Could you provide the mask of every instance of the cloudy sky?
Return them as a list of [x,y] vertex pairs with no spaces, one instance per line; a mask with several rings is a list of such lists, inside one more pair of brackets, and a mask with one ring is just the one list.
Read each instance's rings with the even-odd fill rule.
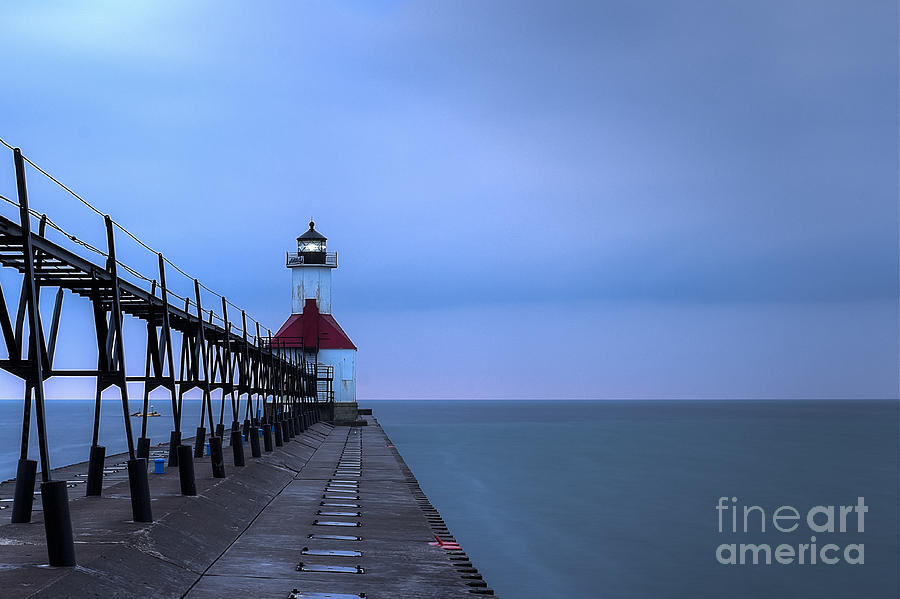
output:
[[[898,373],[898,8],[894,1],[817,1],[473,2],[127,2],[6,3],[0,6],[0,136],[167,256],[276,331],[290,311],[290,276],[283,258],[312,215],[341,257],[334,279],[334,314],[360,348],[359,395],[364,398],[529,398],[896,397]],[[29,172],[33,207],[100,244],[103,224],[71,197]],[[88,307],[67,297],[60,360],[84,359],[84,335],[91,335]],[[154,258],[120,240],[123,257],[154,277]],[[15,197],[11,156],[0,151],[0,194]],[[142,369],[140,325],[131,337],[130,370]],[[21,383],[4,374],[0,389],[6,397],[21,393]]]

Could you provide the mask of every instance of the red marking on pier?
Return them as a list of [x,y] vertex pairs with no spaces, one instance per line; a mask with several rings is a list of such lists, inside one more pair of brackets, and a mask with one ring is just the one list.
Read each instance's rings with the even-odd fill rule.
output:
[[443,549],[450,550],[462,550],[461,546],[456,542],[447,541],[443,541],[439,536],[435,534],[434,536],[437,542],[429,542],[429,545],[439,547]]

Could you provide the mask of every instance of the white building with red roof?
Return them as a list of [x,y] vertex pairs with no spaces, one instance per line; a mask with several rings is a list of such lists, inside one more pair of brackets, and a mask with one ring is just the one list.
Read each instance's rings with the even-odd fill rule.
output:
[[356,365],[357,347],[343,330],[331,313],[332,272],[337,266],[337,253],[326,252],[326,237],[315,230],[315,223],[310,221],[308,230],[297,239],[298,247],[297,253],[287,253],[286,265],[292,271],[292,313],[273,338],[273,345],[291,352],[303,352],[308,360],[333,368],[334,401],[338,403],[356,402]]

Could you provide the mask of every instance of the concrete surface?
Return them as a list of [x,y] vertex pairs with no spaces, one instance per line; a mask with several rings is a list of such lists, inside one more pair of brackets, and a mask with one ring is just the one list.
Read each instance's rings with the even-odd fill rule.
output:
[[[47,559],[39,495],[30,524],[9,524],[11,508],[0,510],[0,596],[7,598],[30,597],[166,597],[215,598],[240,596],[288,598],[295,589],[297,598],[316,597],[315,593],[341,593],[370,598],[458,598],[492,594],[462,550],[447,550],[429,544],[435,533],[448,541],[453,538],[376,420],[366,415],[368,427],[346,427],[320,423],[273,452],[253,460],[245,443],[246,467],[234,467],[230,447],[225,447],[226,479],[213,479],[208,456],[195,461],[198,496],[180,496],[177,468],[167,468],[164,475],[149,473],[154,523],[132,523],[124,455],[107,457],[103,497],[84,497],[84,482],[73,482],[69,492],[78,566],[74,568],[50,568]],[[85,480],[86,462],[54,471],[54,479]],[[14,482],[0,483],[0,506],[11,506]],[[352,568],[352,573],[297,571],[300,561],[308,570],[337,565]],[[359,556],[303,554],[304,548],[314,552],[334,550],[360,552]],[[351,541],[312,537],[337,534],[361,538]],[[168,453],[164,445],[152,449],[151,458]],[[317,514],[321,511],[360,513],[352,516]],[[349,523],[353,526],[329,525],[324,522]],[[357,508],[322,504],[354,504]]]

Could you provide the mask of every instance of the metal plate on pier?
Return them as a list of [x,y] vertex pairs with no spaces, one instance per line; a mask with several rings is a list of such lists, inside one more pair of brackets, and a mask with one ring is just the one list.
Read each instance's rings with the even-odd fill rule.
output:
[[357,557],[362,555],[361,552],[352,550],[336,550],[314,549],[305,548],[300,552],[305,555],[328,556]]
[[350,527],[357,527],[362,526],[360,522],[333,521],[325,521],[315,520],[312,524],[319,526],[327,526]]
[[362,541],[361,537],[348,535],[322,534],[311,534],[306,538],[313,539],[337,540],[354,541]]
[[287,599],[358,599],[367,597],[365,593],[355,594],[337,593],[303,592],[295,589],[289,594]]
[[324,572],[343,573],[360,574],[364,573],[363,567],[359,566],[339,566],[320,564],[305,564],[301,562],[297,567],[297,571],[306,572]]
[[331,507],[354,508],[360,508],[360,505],[355,503],[348,503],[326,502],[322,501],[319,505],[326,507]]
[[358,481],[347,480],[333,479],[329,482],[331,483],[342,484],[347,484],[358,485]]
[[318,510],[317,515],[329,516],[350,517],[360,517],[362,513],[358,512],[336,511],[326,511]]

